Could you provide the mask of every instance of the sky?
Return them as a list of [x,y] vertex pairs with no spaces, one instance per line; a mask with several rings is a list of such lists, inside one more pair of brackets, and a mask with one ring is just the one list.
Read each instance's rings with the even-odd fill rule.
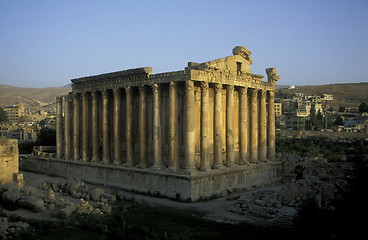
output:
[[68,85],[71,79],[140,67],[152,67],[154,73],[184,70],[188,62],[204,62],[232,55],[232,48],[239,45],[245,46],[252,52],[253,62],[251,68],[254,73],[266,76],[265,69],[271,67],[277,68],[280,79],[277,84],[286,85],[320,85],[338,83],[368,82],[368,74],[364,71],[368,66],[368,0],[222,0],[172,0],[162,1],[72,0],[53,1],[49,0],[0,0],[0,84],[22,87],[56,87]]

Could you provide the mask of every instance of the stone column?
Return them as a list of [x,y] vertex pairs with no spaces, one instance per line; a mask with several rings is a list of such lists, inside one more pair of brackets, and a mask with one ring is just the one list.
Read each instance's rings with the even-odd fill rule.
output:
[[200,131],[201,135],[200,143],[201,151],[201,155],[200,170],[205,171],[210,169],[210,151],[209,146],[210,148],[209,139],[209,92],[208,90],[209,86],[208,82],[201,82],[201,127]]
[[134,154],[133,145],[133,118],[132,93],[132,89],[131,87],[127,87],[125,88],[126,94],[126,120],[125,118],[126,130],[125,136],[126,144],[126,161],[125,166],[126,166],[130,167],[134,165],[133,158],[133,152]]
[[56,133],[57,159],[61,159],[63,155],[63,127],[62,120],[63,122],[62,110],[63,112],[62,105],[62,98],[63,97],[59,96],[57,97],[56,98],[56,115],[57,113],[56,120]]
[[251,113],[250,120],[250,161],[253,163],[257,162],[258,158],[258,90],[256,89],[252,89],[250,94],[250,100],[251,108],[250,115]]
[[145,86],[140,85],[142,86],[139,86],[139,133],[139,167],[142,168],[146,168],[147,166],[147,156],[146,135],[146,93]]
[[74,93],[73,96],[73,146],[74,160],[76,161],[80,159],[80,97],[78,93]]
[[177,117],[177,91],[175,82],[170,82],[169,89],[169,165],[169,169],[173,171],[174,171],[178,170],[179,166],[178,165],[178,131],[177,126],[178,128]]
[[268,91],[268,129],[267,127],[268,133],[267,139],[268,143],[268,159],[270,160],[274,160],[275,156],[275,117],[274,98],[274,91]]
[[113,89],[113,98],[114,96],[113,109],[114,107],[113,116],[114,117],[113,126],[114,150],[114,159],[113,161],[114,165],[119,165],[122,163],[121,154],[121,103],[121,93],[120,89],[116,88],[117,89]]
[[106,164],[110,163],[110,147],[109,130],[110,132],[109,125],[109,109],[108,111],[109,105],[109,94],[108,90],[103,90],[102,93],[102,162]]
[[191,172],[195,170],[195,103],[194,86],[194,82],[189,80],[185,82],[185,120],[184,118],[185,125],[184,136],[185,158],[185,169],[187,172]]
[[92,94],[92,106],[91,123],[92,151],[92,161],[94,162],[98,162],[99,160],[99,142],[100,137],[99,124],[99,103],[98,98],[99,96],[97,91],[94,91],[90,94]]
[[69,95],[64,97],[65,103],[65,112],[64,123],[64,127],[65,153],[65,160],[70,160],[71,158],[72,152],[71,145],[72,141],[71,134],[71,104],[70,97]]
[[156,83],[152,85],[153,95],[153,158],[154,162],[153,165],[153,169],[158,170],[162,169],[161,150],[161,121],[160,116],[161,118],[160,97],[161,95],[159,85]]
[[267,91],[263,90],[260,92],[259,107],[259,160],[262,161],[266,161],[267,159],[267,132],[266,113],[266,92]]
[[222,159],[223,154],[222,145],[222,124],[222,92],[221,94],[222,89],[222,85],[220,84],[215,84],[214,87],[215,92],[214,101],[214,164],[213,169],[218,169],[223,166]]
[[227,167],[231,167],[234,163],[234,111],[234,87],[233,85],[229,85],[228,87],[227,85],[226,102],[226,165]]
[[249,134],[248,127],[248,97],[247,88],[241,87],[239,90],[240,99],[239,102],[240,107],[239,110],[240,125],[239,128],[239,146],[240,164],[246,164],[248,161],[248,132]]
[[90,128],[89,124],[90,120],[89,111],[89,100],[88,93],[83,93],[82,96],[82,161],[88,161],[90,160],[89,143],[89,137]]

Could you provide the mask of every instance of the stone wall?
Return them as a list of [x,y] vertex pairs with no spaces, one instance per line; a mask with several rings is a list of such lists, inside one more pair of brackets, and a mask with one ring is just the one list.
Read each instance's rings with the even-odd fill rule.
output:
[[12,139],[0,138],[0,184],[4,184],[6,183],[13,182],[13,175],[14,173],[18,173],[19,166],[18,161],[19,154],[18,149],[18,140],[14,139]]
[[97,184],[102,184],[120,189],[173,199],[181,201],[188,201],[192,202],[207,198],[218,197],[233,191],[244,189],[250,189],[264,185],[270,184],[281,179],[282,168],[280,163],[272,162],[239,166],[236,168],[226,168],[205,172],[197,172],[189,175],[184,172],[161,172],[150,169],[144,169],[85,162],[58,160],[33,156],[21,156],[20,161],[20,166],[22,170],[48,174],[65,177],[77,177],[84,181]]

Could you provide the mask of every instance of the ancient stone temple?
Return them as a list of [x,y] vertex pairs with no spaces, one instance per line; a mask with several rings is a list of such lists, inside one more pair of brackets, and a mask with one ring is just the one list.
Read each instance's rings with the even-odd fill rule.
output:
[[203,63],[189,62],[187,67],[181,71],[153,74],[150,67],[133,69],[87,77],[72,79],[72,91],[69,95],[57,97],[57,159],[48,159],[28,160],[28,164],[34,163],[32,169],[63,176],[75,176],[87,181],[106,184],[128,190],[153,194],[186,201],[192,201],[220,195],[227,191],[247,188],[276,181],[280,177],[281,165],[275,161],[275,134],[274,89],[278,76],[274,67],[266,69],[268,80],[262,82],[263,76],[252,73],[250,69],[252,62],[251,52],[244,46],[236,46],[231,56]]

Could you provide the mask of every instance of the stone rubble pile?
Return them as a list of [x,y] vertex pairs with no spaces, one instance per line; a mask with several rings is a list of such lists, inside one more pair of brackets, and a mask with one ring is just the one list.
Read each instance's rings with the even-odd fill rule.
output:
[[29,186],[19,187],[19,185],[13,183],[0,186],[0,203],[2,203],[6,206],[13,208],[13,209],[22,208],[28,209],[34,212],[43,212],[46,210],[53,210],[56,216],[65,218],[71,216],[73,213],[78,214],[93,214],[95,215],[110,214],[111,210],[109,203],[116,201],[116,197],[114,195],[106,193],[103,189],[97,188],[91,188],[81,181],[75,180],[65,180],[67,181],[54,183],[52,182],[42,182],[38,188]]
[[7,240],[5,239],[10,239],[12,235],[16,233],[16,232],[23,231],[29,228],[30,226],[28,223],[24,222],[10,222],[7,217],[0,217],[0,239]]

